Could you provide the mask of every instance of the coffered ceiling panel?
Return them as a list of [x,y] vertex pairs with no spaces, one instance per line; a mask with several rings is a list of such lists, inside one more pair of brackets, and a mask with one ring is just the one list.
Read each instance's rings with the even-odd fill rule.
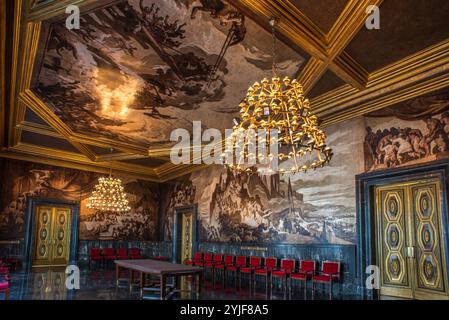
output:
[[346,49],[346,52],[366,69],[367,71],[372,72],[388,65],[446,39],[449,38],[449,30],[448,26],[449,16],[449,1],[443,0],[422,1],[422,0],[393,1],[384,1],[380,6],[380,29],[369,30],[363,27]]
[[80,153],[75,147],[66,140],[33,132],[26,131],[22,131],[21,136],[21,143],[24,143],[37,146],[44,147],[52,149],[75,153]]
[[328,33],[337,20],[337,19],[349,1],[347,0],[324,0],[320,1],[314,0],[292,0],[291,2],[303,13],[317,25],[324,33]]
[[309,98],[313,98],[322,94],[329,91],[339,87],[345,84],[345,82],[335,75],[332,71],[328,69],[317,83],[311,90],[308,94]]

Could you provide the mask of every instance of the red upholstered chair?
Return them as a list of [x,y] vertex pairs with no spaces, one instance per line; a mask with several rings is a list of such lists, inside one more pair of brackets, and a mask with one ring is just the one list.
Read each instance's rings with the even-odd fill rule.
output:
[[213,254],[211,253],[205,253],[204,256],[203,260],[199,261],[194,261],[194,265],[197,266],[204,267],[206,263],[209,264],[213,263]]
[[233,266],[234,264],[234,256],[232,255],[225,255],[224,257],[224,261],[215,264],[214,269],[216,271],[221,270],[222,274],[222,277],[223,287],[225,286],[226,278],[226,268],[229,266]]
[[89,251],[89,269],[91,269],[92,262],[100,262],[101,265],[103,262],[103,258],[102,253],[100,248],[90,248]]
[[0,267],[0,293],[3,293],[5,296],[5,300],[9,300],[10,294],[10,290],[9,283],[10,279],[9,272],[9,268],[4,266]]
[[[316,262],[313,260],[301,260],[300,262],[300,266],[298,272],[295,272],[290,275],[290,282],[294,280],[299,281],[303,281],[304,285],[304,297],[306,300],[307,296],[307,281],[312,278],[316,270]],[[290,283],[290,297],[291,293],[292,283]]]
[[194,254],[194,258],[193,259],[184,261],[184,264],[191,265],[195,265],[196,262],[202,262],[203,260],[203,254],[202,252],[198,252]]
[[[291,273],[293,273],[295,269],[295,260],[293,259],[282,259],[281,262],[281,267],[278,269],[272,271],[271,275],[272,279],[275,278],[281,278],[284,289],[284,297],[286,297],[287,287],[287,281]],[[273,281],[271,281],[271,289],[273,285]]]
[[118,248],[116,251],[116,256],[118,260],[126,260],[130,258],[128,254],[128,250],[125,248]]
[[0,281],[0,293],[3,293],[5,296],[5,300],[9,300],[10,296],[10,292],[9,283],[8,281]]
[[142,256],[139,248],[130,248],[129,253],[131,259],[143,259],[143,256]]
[[329,298],[332,299],[332,291],[333,283],[340,281],[340,262],[330,261],[324,261],[322,264],[321,271],[316,274],[312,275],[312,297],[314,297],[315,283],[320,283],[329,284]]
[[261,257],[253,256],[250,257],[250,262],[248,266],[242,267],[240,268],[239,277],[239,283],[241,280],[241,275],[244,274],[249,274],[250,277],[249,282],[250,291],[251,293],[253,278],[253,276],[256,269],[261,267],[262,259]]
[[229,265],[227,266],[225,271],[226,273],[229,271],[234,272],[234,276],[235,288],[237,288],[237,276],[239,279],[239,288],[240,286],[240,277],[239,273],[241,268],[246,266],[247,264],[247,257],[245,256],[237,256],[233,265]]
[[105,263],[107,263],[117,259],[116,252],[115,254],[115,249],[111,248],[104,248],[103,251],[103,256]]
[[260,267],[255,270],[254,275],[254,288],[256,288],[256,280],[257,276],[261,276],[265,277],[266,291],[266,295],[268,298],[268,291],[269,277],[271,277],[271,272],[277,268],[277,258],[273,257],[267,257],[269,258],[265,258],[264,265],[263,267]]

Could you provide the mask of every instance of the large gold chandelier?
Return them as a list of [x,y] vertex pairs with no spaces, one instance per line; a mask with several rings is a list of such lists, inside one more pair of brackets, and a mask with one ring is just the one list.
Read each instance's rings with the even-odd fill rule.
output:
[[[265,78],[260,83],[256,82],[248,88],[246,97],[240,104],[240,121],[235,121],[232,133],[227,139],[227,152],[230,152],[229,146],[233,149],[231,153],[235,156],[231,162],[227,161],[227,165],[235,171],[241,172],[270,174],[277,173],[294,173],[322,167],[331,160],[333,150],[325,145],[326,136],[323,130],[319,128],[317,117],[311,113],[309,100],[305,98],[302,85],[296,79],[292,80],[287,76],[282,79],[276,75],[275,62],[275,20],[271,20],[270,24],[272,28],[273,40],[273,77],[271,81]],[[252,148],[255,143],[263,144],[266,151],[273,143],[278,145],[277,154],[268,153],[264,159],[264,155],[255,153]],[[254,165],[255,157],[260,164],[260,160],[279,160],[279,166]],[[249,131],[257,133],[251,135]],[[262,131],[264,136],[260,137]]]
[[112,173],[107,177],[100,177],[98,180],[98,184],[95,186],[91,196],[89,197],[88,202],[86,206],[91,209],[95,209],[100,211],[111,212],[126,212],[131,209],[128,203],[127,196],[122,185],[122,181],[120,179],[112,177]]

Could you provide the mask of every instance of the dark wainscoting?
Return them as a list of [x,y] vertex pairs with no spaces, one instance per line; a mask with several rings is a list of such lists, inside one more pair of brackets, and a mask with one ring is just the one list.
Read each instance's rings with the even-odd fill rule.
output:
[[226,254],[238,255],[286,258],[290,258],[298,260],[305,260],[310,259],[319,262],[327,260],[340,261],[342,268],[342,289],[347,293],[359,294],[362,290],[358,286],[356,264],[357,259],[356,254],[356,245],[315,244],[270,244],[238,244],[207,242],[202,242],[197,244],[198,250],[204,252],[210,252]]
[[163,256],[168,257],[170,260],[172,256],[172,241],[126,241],[104,240],[80,240],[78,250],[79,254],[78,258],[78,262],[82,264],[88,262],[88,253],[90,248],[129,248],[136,247],[141,249],[142,255],[146,258],[151,258],[157,256]]

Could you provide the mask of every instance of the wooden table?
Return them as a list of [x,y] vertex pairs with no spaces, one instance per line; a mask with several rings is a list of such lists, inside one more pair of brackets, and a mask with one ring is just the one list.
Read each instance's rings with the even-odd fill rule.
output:
[[[129,289],[132,290],[132,286],[134,282],[134,273],[136,272],[140,274],[140,294],[142,298],[145,287],[145,281],[147,275],[157,276],[160,281],[160,299],[164,300],[176,290],[176,283],[178,283],[178,278],[182,276],[192,276],[193,281],[192,283],[191,292],[195,292],[197,298],[199,298],[203,269],[198,267],[190,266],[162,261],[149,259],[141,259],[137,260],[115,260],[116,270],[116,285],[118,288],[120,277],[120,273],[121,269],[129,269]],[[175,290],[167,293],[167,278],[174,277],[175,279]]]

